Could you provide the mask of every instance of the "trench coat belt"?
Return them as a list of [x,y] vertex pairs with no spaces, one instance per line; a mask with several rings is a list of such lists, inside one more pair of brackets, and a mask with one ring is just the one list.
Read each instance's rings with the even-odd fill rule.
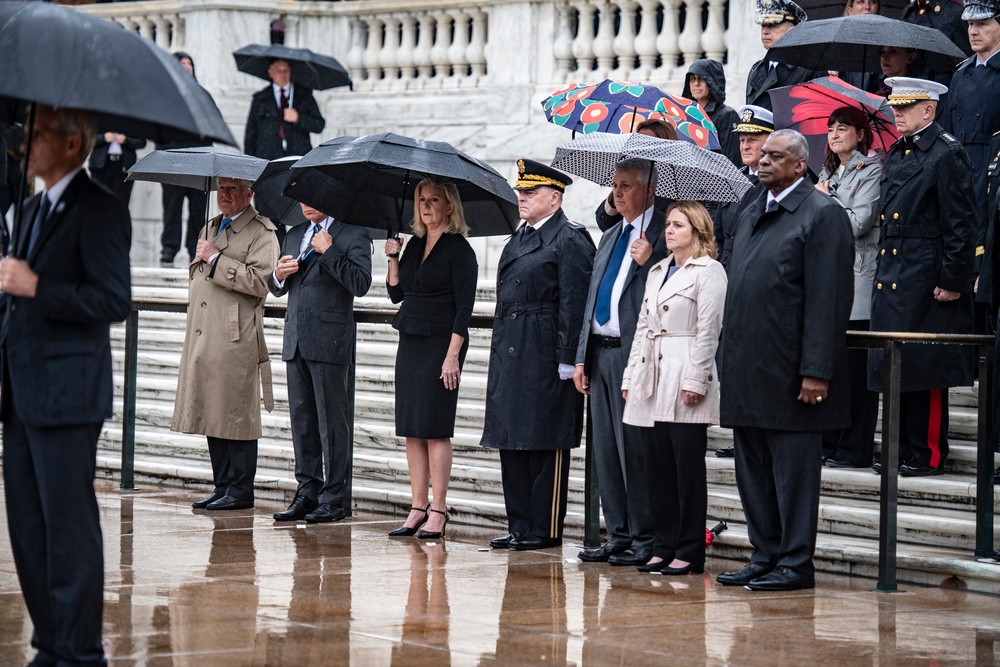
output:
[[659,360],[653,357],[655,349],[655,339],[662,337],[696,337],[697,331],[657,331],[647,330],[640,351],[640,361],[631,384],[630,399],[635,391],[635,400],[644,400],[652,396],[659,379]]
[[892,237],[927,238],[935,238],[941,235],[941,230],[940,226],[932,224],[884,224],[882,227],[882,238]]
[[513,303],[497,303],[495,313],[495,318],[499,319],[515,313],[519,314],[540,313],[551,313],[557,311],[557,305],[552,303],[544,302],[515,302]]
[[258,349],[258,371],[260,375],[263,400],[265,409],[270,413],[273,409],[274,405],[272,379],[270,360],[264,336],[263,315],[263,308],[259,307],[255,309],[255,326],[257,335]]

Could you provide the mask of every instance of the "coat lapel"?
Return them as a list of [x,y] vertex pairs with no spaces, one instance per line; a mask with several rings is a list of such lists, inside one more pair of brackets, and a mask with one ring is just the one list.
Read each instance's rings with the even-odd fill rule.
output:
[[[887,183],[887,187],[882,196],[881,206],[884,210],[886,205],[905,184],[919,175],[923,169],[920,159],[909,159],[904,155],[897,157],[895,153],[906,152],[901,143],[893,146],[886,162],[893,162],[891,170],[883,170],[882,177]],[[887,174],[891,175],[891,178],[887,178]]]
[[[82,170],[72,180],[42,225],[37,242],[30,255],[25,257],[30,265],[40,251],[48,242],[64,217],[67,211],[72,205],[82,188],[89,178]],[[26,224],[24,229],[28,232],[23,240],[24,247],[26,251],[30,234],[30,224]],[[41,201],[39,196],[30,218],[24,220],[33,220],[34,216],[38,209],[37,204]]]
[[565,221],[565,216],[560,208],[540,229],[533,232],[529,232],[523,237],[521,236],[527,223],[517,230],[505,248],[498,266],[498,272],[517,259],[535,251],[542,246],[543,242],[548,243],[554,238]]

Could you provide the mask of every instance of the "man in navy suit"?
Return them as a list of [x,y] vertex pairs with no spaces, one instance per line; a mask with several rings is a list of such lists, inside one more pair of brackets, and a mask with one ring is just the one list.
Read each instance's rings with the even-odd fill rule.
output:
[[308,220],[290,229],[283,244],[282,255],[267,285],[274,296],[288,295],[282,356],[287,365],[287,381],[298,487],[296,495],[288,509],[273,515],[276,521],[306,520],[311,523],[336,521],[345,518],[351,500],[346,495],[351,439],[348,381],[355,334],[353,299],[367,294],[372,282],[372,239],[366,229],[344,223],[304,204],[301,209]]
[[132,227],[127,209],[109,191],[93,183],[81,169],[96,138],[96,125],[88,112],[37,106],[32,130],[28,177],[42,179],[46,189],[25,204],[22,221],[15,229],[11,256],[0,261],[0,284],[4,314],[0,337],[5,492],[12,550],[25,602],[35,628],[31,644],[39,650],[33,665],[106,665],[101,638],[103,595],[103,542],[94,486],[97,441],[104,420],[112,414],[113,387],[109,324],[125,319],[131,307],[129,253]]

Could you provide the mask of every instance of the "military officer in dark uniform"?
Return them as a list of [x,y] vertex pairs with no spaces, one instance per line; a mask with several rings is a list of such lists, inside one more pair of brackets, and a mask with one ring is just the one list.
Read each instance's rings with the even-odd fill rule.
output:
[[[747,78],[746,104],[758,106],[771,110],[772,106],[768,91],[776,88],[793,85],[824,76],[826,72],[819,72],[796,66],[770,61],[765,58],[752,65]],[[791,0],[757,0],[756,10],[754,20],[760,27],[761,44],[768,50],[772,44],[796,25],[807,20],[807,14],[801,7]]]
[[[944,85],[928,80],[897,77],[886,80],[892,89],[887,102],[892,106],[901,138],[892,146],[884,164],[881,191],[881,240],[872,302],[871,330],[936,333],[972,333],[972,271],[976,217],[972,168],[964,147],[934,121],[938,100],[948,90]],[[973,366],[971,352],[957,347],[921,344],[903,345],[900,418],[900,475],[920,476],[941,474],[948,452],[948,388],[973,384]],[[882,376],[883,351],[874,349],[869,356],[869,389],[882,392],[885,387]]]
[[989,150],[992,135],[1000,129],[1000,57],[996,56],[1000,48],[1000,0],[970,0],[961,16],[968,24],[968,35],[974,55],[962,63],[952,77],[939,121],[944,129],[962,143],[972,163],[976,198],[977,224],[975,230],[976,252],[975,270],[978,276],[975,292],[975,329],[977,333],[993,333],[989,304],[993,300],[988,269],[985,274],[980,270],[986,267],[982,261],[990,209],[987,194],[987,171],[992,155]]
[[517,185],[520,215],[526,223],[511,237],[498,263],[496,307],[489,367],[484,430],[481,445],[499,450],[509,533],[490,542],[492,547],[526,550],[560,546],[566,507],[570,449],[579,446],[583,420],[583,398],[572,382],[578,337],[582,326],[595,249],[590,236],[583,226],[568,220],[561,208],[563,193],[572,180],[564,174],[536,161],[520,160]]
[[[914,0],[901,11],[899,19],[908,22],[927,27],[938,29],[966,54],[971,55],[972,51],[963,17],[963,10],[964,6],[961,0]],[[949,75],[944,73],[945,82]]]
[[[987,196],[989,208],[989,215],[985,241],[985,254],[983,260],[983,270],[980,275],[980,279],[989,279],[991,286],[991,293],[1000,295],[1000,250],[997,246],[996,226],[1000,220],[1000,131],[993,136],[990,146],[991,160],[988,167]],[[994,325],[996,344],[993,361],[993,378],[1000,377],[1000,315],[1000,299],[995,299],[991,305],[990,313]],[[995,449],[1000,441],[1000,401],[993,400],[993,408],[991,441]],[[1000,481],[1000,466],[994,472],[994,482]],[[1000,560],[1000,549],[993,554],[994,559]]]

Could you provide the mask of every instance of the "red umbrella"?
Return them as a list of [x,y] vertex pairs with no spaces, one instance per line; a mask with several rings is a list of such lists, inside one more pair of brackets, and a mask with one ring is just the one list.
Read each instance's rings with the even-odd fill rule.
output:
[[836,77],[824,77],[804,83],[769,91],[773,106],[775,127],[794,129],[806,136],[810,147],[809,165],[817,174],[821,171],[827,144],[827,122],[832,112],[841,107],[850,106],[862,110],[868,119],[872,138],[872,148],[886,151],[900,136],[895,126],[892,112],[885,98],[857,88]]

